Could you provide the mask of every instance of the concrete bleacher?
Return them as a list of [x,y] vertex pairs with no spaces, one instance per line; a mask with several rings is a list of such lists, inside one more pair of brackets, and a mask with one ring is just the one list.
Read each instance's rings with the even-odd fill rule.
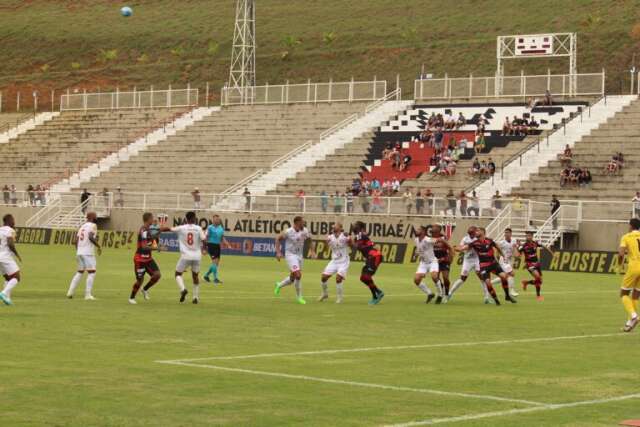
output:
[[29,119],[33,117],[33,113],[0,113],[0,133],[5,131],[12,127],[16,126],[22,122]]
[[[582,138],[574,144],[572,166],[589,169],[592,175],[593,182],[589,187],[560,186],[560,173],[563,168],[558,160],[554,160],[514,188],[511,193],[521,197],[536,200],[547,200],[554,194],[562,199],[583,200],[615,200],[619,201],[630,200],[638,189],[638,167],[640,163],[640,102],[635,101],[598,128],[592,131],[589,135]],[[610,176],[605,173],[605,167],[616,152],[623,152],[625,159],[624,168],[616,175]]]
[[66,112],[0,145],[0,153],[5,165],[0,172],[0,183],[9,185],[14,183],[18,189],[24,189],[28,185],[49,185],[113,152],[162,124],[184,110],[163,110],[137,110],[78,112]]
[[150,147],[83,185],[93,191],[121,187],[123,192],[189,193],[197,186],[202,193],[220,193],[260,169],[268,168],[273,161],[311,139],[317,140],[322,132],[354,113],[364,109],[364,103],[335,103],[331,104],[307,104],[264,106],[242,106],[225,108],[203,119],[154,146]]

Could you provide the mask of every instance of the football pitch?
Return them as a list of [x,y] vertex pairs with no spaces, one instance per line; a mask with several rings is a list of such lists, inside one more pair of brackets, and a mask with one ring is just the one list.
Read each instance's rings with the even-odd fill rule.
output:
[[545,275],[545,302],[536,302],[534,291],[522,292],[517,305],[483,305],[477,278],[470,278],[451,303],[439,306],[425,305],[423,296],[411,282],[416,266],[383,264],[376,278],[387,295],[379,306],[368,307],[369,291],[357,281],[361,263],[353,263],[345,288],[345,303],[334,304],[335,285],[331,284],[331,301],[315,303],[320,290],[319,275],[326,262],[306,261],[303,283],[308,305],[296,305],[292,286],[284,289],[280,298],[273,297],[273,283],[286,275],[286,263],[264,258],[224,257],[221,265],[222,286],[202,283],[201,304],[179,304],[173,273],[178,254],[165,252],[156,256],[164,276],[146,302],[139,295],[137,307],[126,303],[133,279],[132,251],[107,249],[99,259],[94,294],[99,301],[83,301],[84,279],[73,301],[64,297],[76,264],[73,248],[21,245],[23,281],[13,292],[14,307],[0,307],[2,425],[143,426],[245,425],[258,426],[396,426],[446,424],[466,426],[611,426],[624,419],[640,418],[636,368],[639,336],[619,333],[625,314],[618,298],[619,276],[552,272]]

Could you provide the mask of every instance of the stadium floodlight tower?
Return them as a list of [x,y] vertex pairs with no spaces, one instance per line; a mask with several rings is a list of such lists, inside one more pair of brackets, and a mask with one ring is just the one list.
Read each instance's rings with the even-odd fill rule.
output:
[[231,102],[244,104],[252,101],[256,82],[255,57],[256,49],[255,26],[255,0],[237,0],[236,6],[235,25],[229,79],[225,93],[226,101]]
[[497,37],[497,60],[496,83],[495,91],[497,96],[503,94],[504,74],[504,61],[510,59],[543,58],[569,58],[568,87],[566,91],[570,95],[576,93],[577,85],[577,33],[550,33],[545,34],[511,35]]

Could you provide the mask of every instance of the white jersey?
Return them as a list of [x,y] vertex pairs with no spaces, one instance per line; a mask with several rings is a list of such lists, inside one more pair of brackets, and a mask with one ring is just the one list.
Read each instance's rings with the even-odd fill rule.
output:
[[11,237],[15,239],[15,230],[8,226],[2,226],[0,229],[0,261],[13,261],[13,254],[10,249],[8,245],[8,241]]
[[199,225],[193,224],[185,224],[171,228],[171,231],[176,232],[178,237],[181,259],[188,260],[200,260],[202,255],[202,244],[206,237],[205,233]]
[[418,236],[415,240],[416,248],[420,261],[429,263],[436,259],[434,252],[434,245],[437,240],[429,237],[425,237],[421,240]]
[[285,255],[290,255],[298,257],[303,257],[303,252],[304,242],[311,237],[311,235],[306,227],[297,232],[293,227],[289,227],[284,233],[285,239]]
[[504,239],[502,239],[496,242],[496,243],[499,248],[502,252],[503,255],[500,257],[500,261],[507,264],[511,264],[513,260],[514,250],[516,243],[513,239],[510,243]]
[[95,254],[94,244],[90,240],[89,238],[91,234],[95,239],[97,236],[97,225],[92,222],[87,222],[78,229],[77,235],[77,255],[90,256],[94,256]]
[[[477,253],[472,249],[470,249],[464,252],[464,261],[475,262],[479,260]],[[472,243],[478,239],[474,237],[470,237],[467,233],[463,238],[460,243],[460,246],[463,246],[468,245]]]
[[328,235],[327,240],[328,244],[331,249],[332,253],[332,260],[340,261],[344,261],[349,259],[350,246],[349,245],[349,236],[342,233],[337,237],[333,234]]

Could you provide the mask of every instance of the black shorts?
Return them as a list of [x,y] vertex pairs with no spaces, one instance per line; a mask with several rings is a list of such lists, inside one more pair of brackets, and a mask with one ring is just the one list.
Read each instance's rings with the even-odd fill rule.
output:
[[214,259],[220,259],[221,255],[221,245],[219,244],[211,243],[207,243],[207,250],[210,257]]
[[378,252],[371,254],[368,256],[362,269],[362,274],[367,274],[371,276],[375,275],[379,266],[382,261],[382,255]]
[[450,271],[450,263],[445,263],[439,262],[439,270],[440,272],[447,271],[447,272]]
[[143,262],[134,261],[134,272],[137,281],[143,278],[145,274],[153,275],[155,272],[159,272],[160,270],[154,259],[149,261]]
[[498,275],[502,273],[503,273],[503,271],[499,264],[496,262],[492,264],[485,267],[480,266],[480,270],[479,274],[481,279],[484,280],[490,279],[492,273],[493,274]]

